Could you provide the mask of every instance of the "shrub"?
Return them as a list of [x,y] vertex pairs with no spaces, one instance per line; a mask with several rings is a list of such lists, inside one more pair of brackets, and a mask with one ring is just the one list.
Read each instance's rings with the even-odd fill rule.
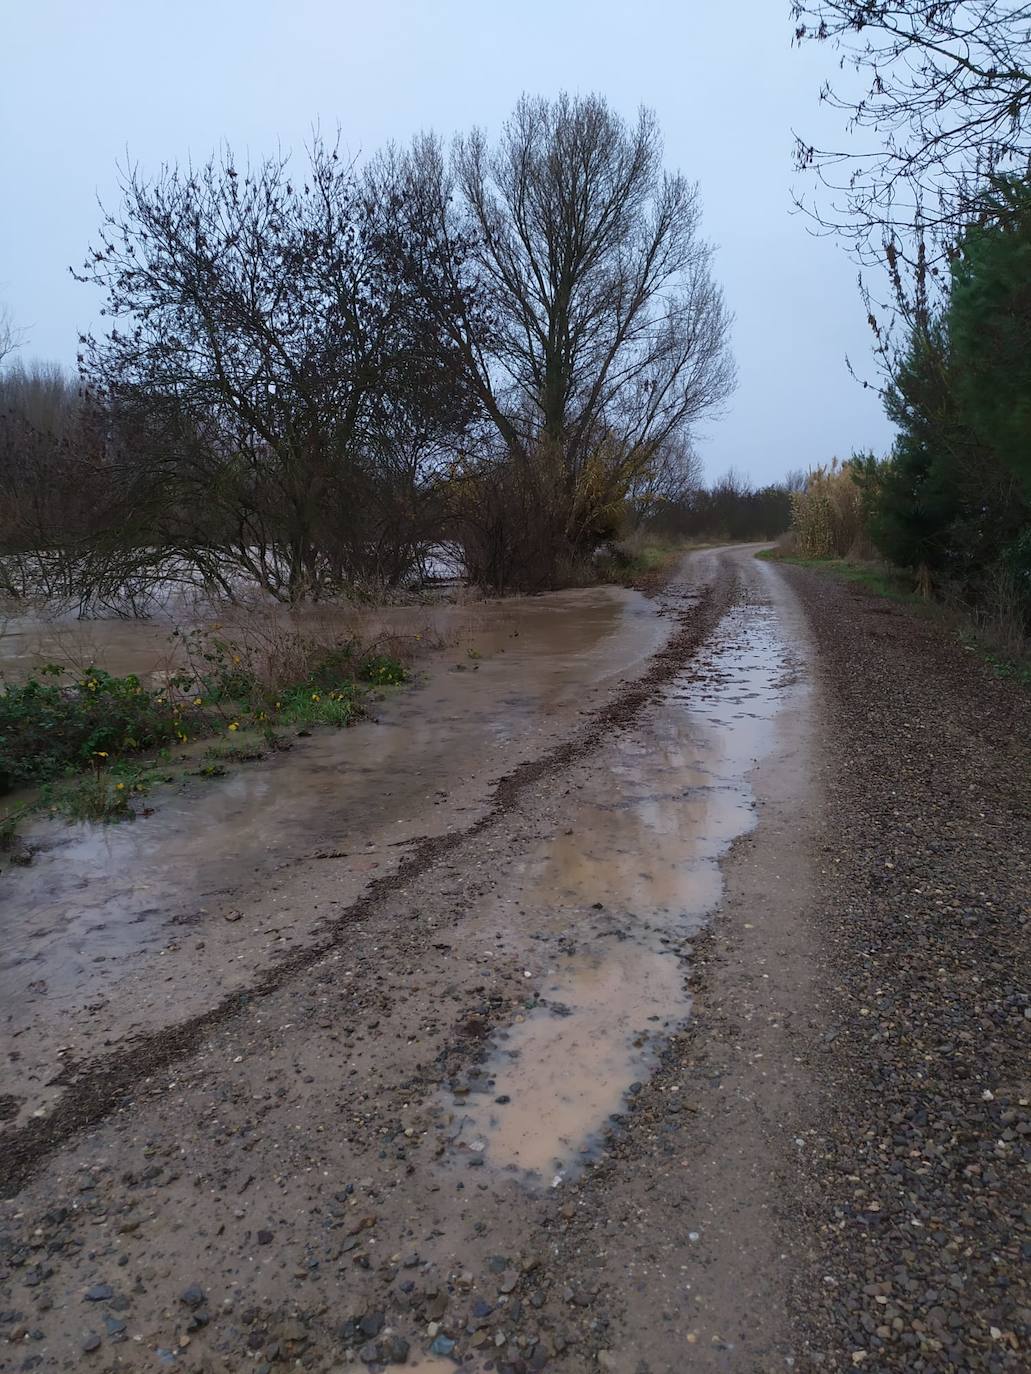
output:
[[408,672],[397,659],[387,655],[374,655],[365,659],[360,665],[359,674],[362,680],[377,685],[400,685],[408,679]]
[[818,467],[810,472],[803,488],[792,495],[792,531],[798,553],[805,558],[821,558],[846,557],[865,540],[863,491],[856,481],[852,462],[839,463],[835,458],[829,467]]
[[69,685],[60,683],[61,670],[51,665],[22,685],[6,684],[0,692],[0,792],[19,786],[44,783],[70,771],[77,771],[125,753],[185,740],[197,718],[194,709],[170,696],[168,690],[145,690],[136,676],[116,677],[92,667]]

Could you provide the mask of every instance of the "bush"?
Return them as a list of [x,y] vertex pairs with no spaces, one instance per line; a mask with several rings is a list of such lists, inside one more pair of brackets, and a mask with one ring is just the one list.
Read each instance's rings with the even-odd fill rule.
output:
[[387,655],[373,655],[363,660],[360,666],[359,675],[363,681],[377,685],[400,685],[407,680],[408,674],[405,668],[397,659]]
[[169,698],[168,692],[144,690],[135,674],[119,678],[93,667],[68,686],[58,682],[62,670],[52,666],[22,685],[6,684],[0,694],[0,793],[18,786],[42,784],[70,771],[79,771],[120,754],[186,740],[196,718],[192,709]]
[[864,542],[865,531],[863,491],[856,481],[852,463],[839,463],[835,458],[829,467],[819,467],[810,472],[803,488],[792,494],[792,532],[799,557],[816,559],[848,556]]

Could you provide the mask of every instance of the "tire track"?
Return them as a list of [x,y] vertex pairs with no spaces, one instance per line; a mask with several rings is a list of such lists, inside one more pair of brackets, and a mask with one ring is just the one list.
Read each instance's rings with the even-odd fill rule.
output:
[[133,1040],[112,1054],[70,1067],[51,1082],[68,1090],[52,1111],[0,1135],[0,1192],[9,1197],[35,1173],[49,1155],[81,1131],[96,1124],[127,1103],[138,1084],[199,1050],[208,1034],[258,998],[265,997],[333,951],[352,929],[397,891],[409,886],[471,839],[481,835],[518,806],[524,793],[539,781],[556,776],[594,750],[605,737],[630,725],[665,684],[684,670],[739,594],[739,579],[730,561],[715,553],[715,572],[688,608],[677,609],[676,603],[696,589],[683,585],[685,570],[682,565],[665,591],[679,625],[665,646],[654,655],[646,672],[591,715],[575,734],[536,759],[528,760],[496,781],[488,811],[468,828],[418,840],[396,871],[373,880],[363,894],[331,922],[325,939],[292,954],[245,989],[236,990],[209,1009],[179,1024]]

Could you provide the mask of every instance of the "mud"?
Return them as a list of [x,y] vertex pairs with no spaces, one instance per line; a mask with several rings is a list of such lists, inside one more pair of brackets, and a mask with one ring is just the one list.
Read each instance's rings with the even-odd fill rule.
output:
[[[139,1041],[134,1054],[86,1063],[52,1113],[10,1136],[7,1181],[31,1177],[3,1209],[2,1305],[23,1350],[54,1370],[79,1365],[87,1330],[98,1334],[97,1363],[107,1370],[155,1365],[223,1372],[284,1359],[316,1371],[383,1367],[405,1341],[408,1369],[439,1351],[468,1370],[681,1374],[689,1347],[700,1368],[775,1369],[793,1354],[776,1319],[788,1274],[775,1206],[804,1082],[792,1068],[791,1016],[804,1010],[796,903],[805,900],[806,852],[796,810],[805,760],[803,646],[775,576],[744,553],[692,558],[666,605],[680,624],[637,679],[617,687],[576,730],[497,781],[488,810],[466,827],[443,830],[334,920],[332,935],[214,1014]],[[334,900],[350,860],[340,856],[286,869],[278,893],[282,913]],[[713,927],[729,950],[716,1001],[698,974],[713,969]],[[470,1114],[482,1131],[483,1150],[461,1148]],[[744,598],[727,614],[737,580]]]
[[[153,814],[121,827],[42,822],[24,833],[35,853],[32,865],[0,874],[0,1000],[9,1093],[21,1099],[21,1115],[40,1112],[57,1099],[70,1066],[104,1048],[197,1015],[290,954],[324,939],[326,921],[359,898],[371,880],[396,871],[415,844],[484,815],[495,779],[573,729],[590,703],[641,668],[672,628],[640,595],[612,587],[503,602],[490,623],[485,608],[443,607],[434,614],[433,634],[457,641],[428,661],[419,686],[380,703],[375,721],[297,741],[290,752],[213,779],[156,794]],[[321,900],[307,892],[287,897],[283,873],[313,871],[329,855],[335,858],[333,892]],[[81,629],[129,652],[130,629],[118,621],[86,624]],[[136,625],[133,663],[139,669],[152,627]],[[398,614],[380,613],[397,630],[403,613],[410,631],[421,623],[404,607]]]
[[775,716],[796,681],[790,648],[778,634],[773,612],[752,607],[728,613],[709,659],[709,689],[674,678],[658,706],[648,711],[646,733],[636,732],[601,747],[590,779],[570,807],[569,828],[532,854],[518,881],[520,925],[530,923],[535,941],[561,954],[546,967],[546,980],[534,1009],[500,1037],[476,1087],[485,1088],[461,1104],[452,1138],[458,1151],[482,1155],[487,1164],[526,1173],[534,1183],[557,1187],[596,1150],[600,1130],[652,1069],[666,1041],[691,1011],[683,966],[695,936],[721,901],[720,862],[731,844],[754,825],[754,802],[747,774],[773,747]]

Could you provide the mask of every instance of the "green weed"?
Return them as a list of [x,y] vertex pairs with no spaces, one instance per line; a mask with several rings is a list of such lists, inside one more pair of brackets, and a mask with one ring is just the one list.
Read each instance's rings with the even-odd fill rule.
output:
[[134,819],[133,799],[145,795],[154,779],[143,771],[111,770],[97,767],[92,773],[70,786],[48,792],[46,798],[49,808],[71,821],[86,821],[108,823]]
[[363,681],[380,686],[403,684],[408,678],[408,673],[399,660],[388,655],[373,655],[362,660],[359,666],[359,676]]
[[116,677],[94,666],[70,683],[61,683],[62,669],[50,664],[25,684],[5,684],[0,692],[0,792],[51,781],[71,771],[80,771],[128,752],[136,752],[177,740],[184,742],[197,722],[195,709],[171,696],[168,689],[147,690],[135,675]]
[[332,690],[317,687],[311,684],[289,689],[278,696],[274,704],[276,720],[281,724],[303,727],[320,724],[341,727],[351,725],[364,714],[361,690],[355,683],[345,683]]

